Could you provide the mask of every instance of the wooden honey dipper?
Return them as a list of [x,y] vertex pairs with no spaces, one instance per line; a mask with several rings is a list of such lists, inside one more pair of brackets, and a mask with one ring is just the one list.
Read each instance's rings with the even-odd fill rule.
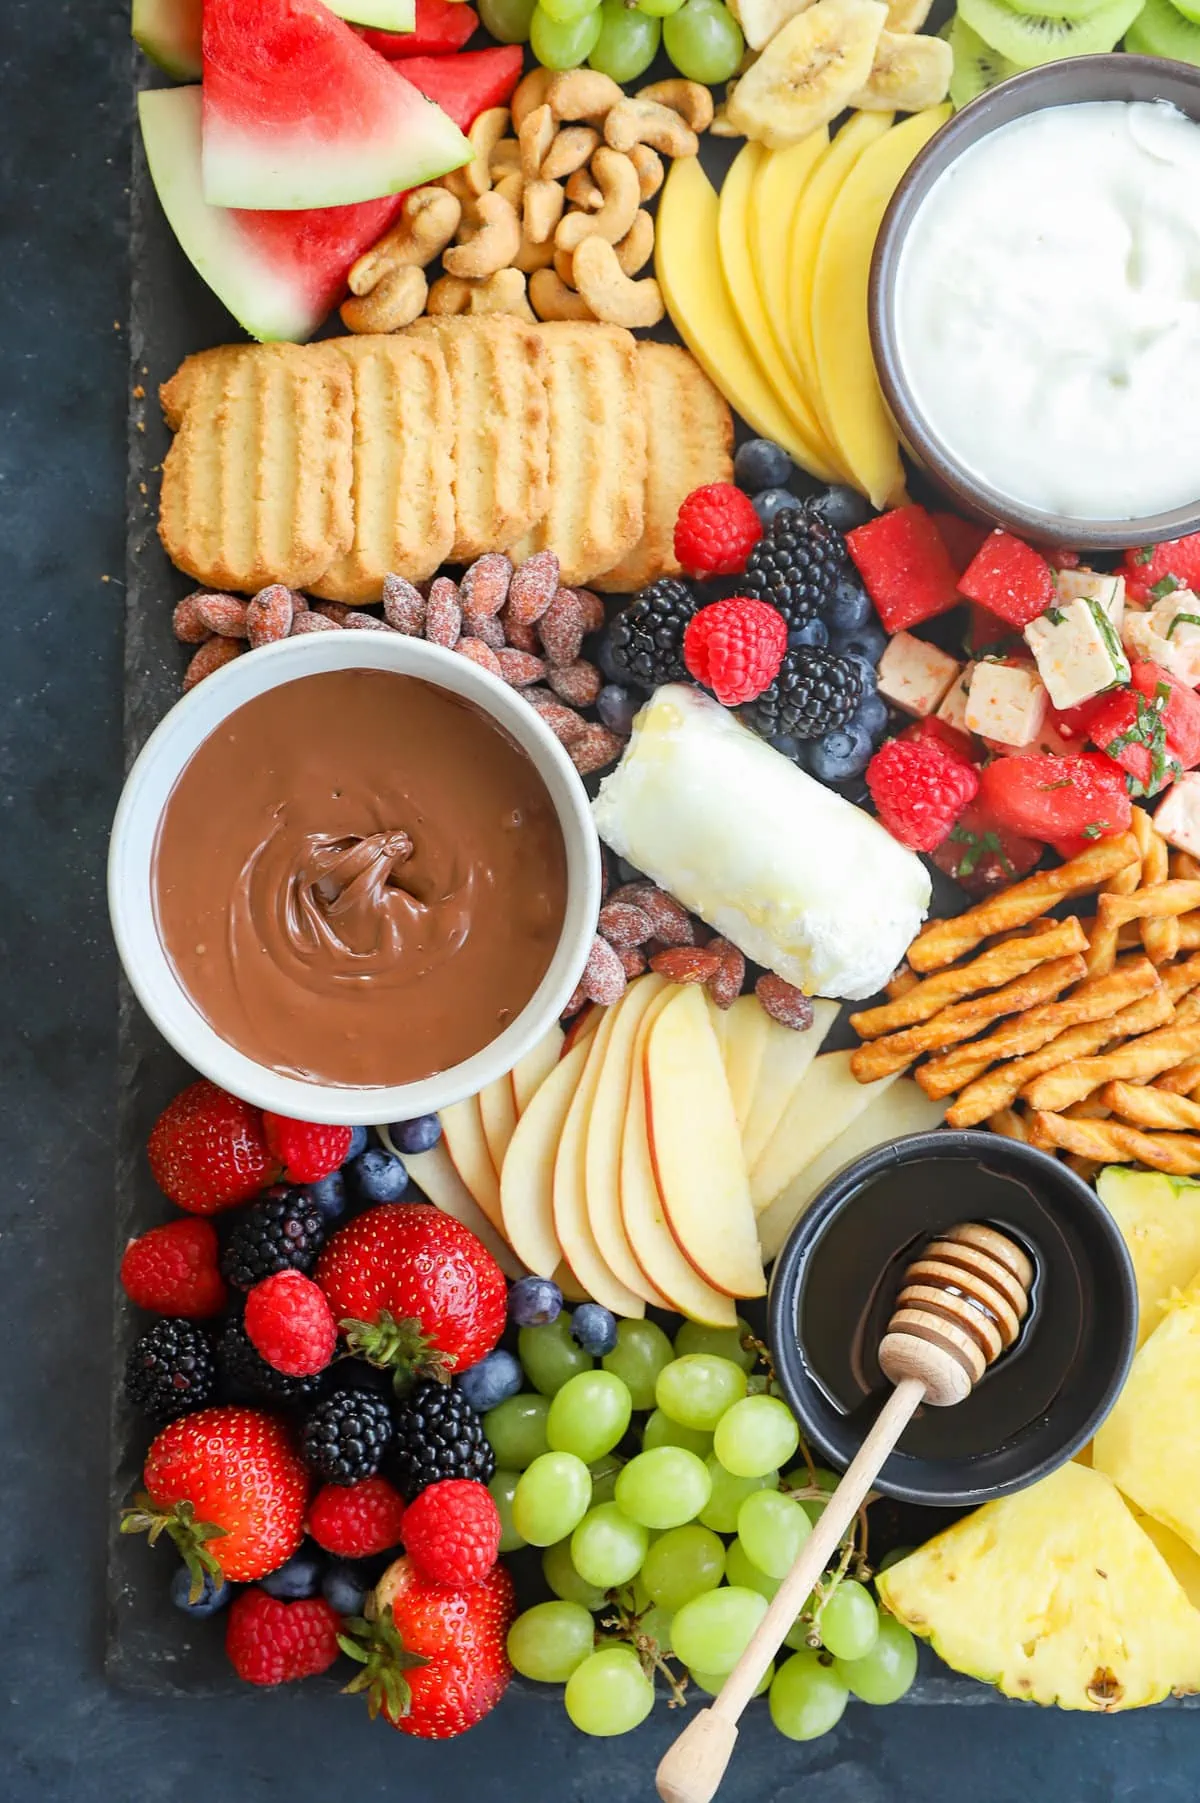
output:
[[990,1364],[1015,1341],[1028,1308],[1034,1269],[1024,1250],[1006,1235],[986,1225],[966,1222],[932,1241],[905,1270],[903,1283],[878,1354],[881,1370],[895,1387],[714,1702],[694,1716],[660,1762],[656,1780],[662,1803],[710,1803],[720,1784],[736,1740],[741,1715],[913,1414],[924,1402],[941,1408],[964,1401]]

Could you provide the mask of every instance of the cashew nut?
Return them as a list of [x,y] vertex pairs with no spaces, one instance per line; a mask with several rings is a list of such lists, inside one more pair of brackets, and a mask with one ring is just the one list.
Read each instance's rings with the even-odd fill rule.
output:
[[676,112],[694,132],[701,133],[707,130],[713,118],[714,105],[710,89],[703,84],[682,78],[674,78],[651,84],[637,92],[636,98],[665,106]]
[[556,181],[539,179],[526,184],[523,200],[523,226],[525,237],[538,245],[551,238],[562,216],[565,200],[563,188]]
[[597,318],[611,324],[633,329],[655,326],[663,318],[665,310],[658,283],[653,277],[634,281],[622,272],[614,246],[605,239],[594,236],[583,241],[574,253],[573,270],[579,295]]
[[555,248],[553,254],[553,267],[562,282],[570,288],[574,288],[573,273],[573,253]]
[[517,133],[526,116],[545,101],[550,83],[554,76],[554,72],[545,67],[535,67],[527,73],[517,85],[510,102],[513,128]]
[[391,270],[404,267],[424,267],[440,254],[458,229],[462,207],[456,198],[440,187],[428,186],[412,190],[405,198],[398,221],[376,244],[354,263],[347,283],[354,296],[368,296]]
[[592,212],[603,205],[603,197],[592,176],[589,169],[585,167],[572,174],[565,183],[565,195],[568,203]]
[[592,127],[585,125],[570,125],[559,130],[542,165],[540,172],[542,179],[561,180],[584,166],[602,141],[600,133]]
[[549,266],[554,258],[554,247],[551,240],[536,242],[525,233],[513,265],[517,269],[528,275]]
[[499,313],[512,314],[532,321],[533,316],[525,296],[525,277],[518,271],[507,267],[480,281],[468,280],[448,275],[440,278],[430,287],[427,311],[434,316]]
[[625,276],[634,277],[647,263],[653,254],[655,243],[655,228],[652,216],[646,210],[639,210],[630,231],[615,246],[618,263]]
[[423,269],[410,265],[391,267],[365,297],[348,299],[341,308],[341,318],[347,329],[354,333],[389,333],[399,331],[420,317],[425,310],[428,293],[428,283]]
[[521,229],[515,207],[496,193],[485,193],[476,200],[473,214],[474,220],[468,240],[448,249],[443,253],[443,267],[449,275],[478,280],[492,275],[510,265],[520,249]]
[[[737,138],[743,135],[741,131],[734,127],[728,119],[727,102],[715,109],[713,120],[709,128],[709,136],[721,138]],[[737,83],[730,83],[729,90],[730,94]]]
[[564,283],[553,269],[541,269],[529,278],[529,299],[539,320],[595,320],[595,315],[581,297]]
[[521,157],[521,170],[527,180],[538,179],[543,162],[555,137],[556,129],[554,120],[548,104],[544,103],[531,111],[522,122],[518,133]]
[[489,167],[494,183],[505,174],[520,170],[521,164],[519,140],[514,136],[504,136],[492,149],[489,159]]
[[561,122],[580,120],[598,121],[623,99],[623,90],[613,79],[596,71],[585,68],[576,69],[556,74],[549,84],[546,95],[555,119]]
[[623,98],[606,116],[604,125],[605,141],[614,150],[628,152],[638,143],[647,144],[670,159],[695,155],[698,151],[698,139],[677,112],[654,101],[637,98]]
[[493,107],[485,110],[476,117],[467,135],[475,153],[473,161],[464,167],[463,173],[466,184],[474,195],[480,196],[493,186],[490,162],[493,150],[507,134],[510,122],[510,111],[504,107]]
[[598,211],[571,213],[561,220],[555,232],[555,243],[561,250],[572,251],[588,236],[598,235],[612,244],[623,238],[632,227],[639,205],[639,182],[637,172],[629,158],[611,149],[602,147],[595,152],[591,164],[591,172],[603,197],[603,205]]
[[518,211],[522,208],[525,185],[524,178],[517,169],[503,174],[496,179],[492,191],[507,201]]
[[460,167],[449,172],[440,178],[440,184],[464,205],[469,204],[474,197],[474,191],[467,183],[465,167]]
[[656,151],[646,144],[636,144],[628,154],[638,174],[640,199],[643,203],[653,197],[662,186],[665,174],[662,160]]

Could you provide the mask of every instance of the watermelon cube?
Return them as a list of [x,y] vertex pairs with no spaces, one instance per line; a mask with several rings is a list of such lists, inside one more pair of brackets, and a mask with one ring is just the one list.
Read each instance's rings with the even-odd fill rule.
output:
[[1023,628],[1052,605],[1055,593],[1052,570],[1043,556],[1013,535],[997,530],[990,535],[966,569],[958,583],[960,592],[1017,628]]
[[1179,771],[1200,765],[1200,697],[1158,665],[1144,662],[1131,664],[1131,685],[1102,695],[1087,725],[1090,739],[1133,778],[1139,792],[1148,796],[1167,786]]
[[846,545],[885,628],[891,634],[933,618],[956,606],[961,598],[957,591],[957,572],[932,517],[922,506],[914,505],[886,512],[846,535]]
[[[1159,597],[1155,593],[1156,586],[1173,577],[1173,585],[1200,592],[1200,533],[1194,535],[1144,548],[1132,549],[1126,552],[1118,571],[1125,577],[1127,597],[1143,604],[1149,604]],[[1170,592],[1165,588],[1158,593]]]
[[462,0],[416,0],[414,28],[410,31],[400,32],[363,28],[359,33],[373,49],[391,61],[421,55],[449,53],[462,49],[478,26],[478,14]]
[[403,72],[408,81],[439,106],[465,133],[482,111],[507,105],[522,74],[524,55],[521,45],[510,45],[451,55],[410,57],[404,60]]
[[1058,842],[1079,837],[1088,840],[1126,830],[1131,820],[1131,804],[1121,769],[1109,757],[1087,752],[1071,757],[1028,755],[998,758],[981,772],[979,800],[999,825],[1031,839]]
[[949,513],[937,512],[932,517],[953,564],[960,574],[965,570],[989,535],[989,527]]

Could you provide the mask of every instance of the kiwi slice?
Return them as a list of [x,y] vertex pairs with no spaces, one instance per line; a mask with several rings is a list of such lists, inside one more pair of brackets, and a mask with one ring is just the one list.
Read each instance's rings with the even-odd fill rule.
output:
[[971,101],[1017,72],[1017,67],[995,51],[957,13],[939,34],[949,42],[954,56],[953,70],[949,85],[949,97],[956,110],[960,110]]
[[1130,53],[1170,59],[1200,67],[1200,26],[1169,0],[1146,0],[1144,7],[1126,34],[1125,47]]
[[1005,0],[960,0],[960,14],[978,35],[995,51],[1022,69],[1072,57],[1112,51],[1142,9],[1143,0],[1100,0],[1084,18],[1024,14]]

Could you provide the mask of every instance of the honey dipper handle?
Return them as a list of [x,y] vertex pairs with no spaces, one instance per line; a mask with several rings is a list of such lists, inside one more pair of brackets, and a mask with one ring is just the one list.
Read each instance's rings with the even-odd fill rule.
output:
[[660,1761],[655,1778],[662,1803],[712,1803],[736,1741],[737,1721],[868,1493],[879,1470],[926,1394],[923,1382],[907,1377],[896,1386],[820,1517],[737,1664],[729,1674],[713,1704],[695,1716]]

